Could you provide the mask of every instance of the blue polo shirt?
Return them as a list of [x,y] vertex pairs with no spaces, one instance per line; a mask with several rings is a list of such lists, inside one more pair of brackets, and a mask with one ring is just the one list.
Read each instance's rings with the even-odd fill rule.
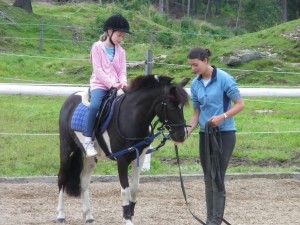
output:
[[[199,116],[200,131],[204,132],[206,122],[213,116],[216,116],[222,114],[227,111],[232,107],[232,102],[242,98],[236,82],[234,78],[223,70],[214,67],[214,68],[211,80],[208,82],[207,86],[205,86],[202,79],[202,75],[198,75],[192,82],[190,90],[194,109],[200,109],[200,118]],[[221,123],[219,127],[220,131],[236,131],[235,123],[233,118],[230,118]]]

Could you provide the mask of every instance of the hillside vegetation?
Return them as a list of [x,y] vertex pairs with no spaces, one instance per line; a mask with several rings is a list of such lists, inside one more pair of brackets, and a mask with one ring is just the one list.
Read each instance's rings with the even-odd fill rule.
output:
[[[184,76],[192,76],[185,57],[192,46],[203,46],[211,49],[213,53],[211,63],[226,70],[236,77],[240,85],[252,85],[276,86],[280,85],[299,86],[300,82],[300,67],[299,63],[300,53],[300,44],[296,38],[299,33],[300,20],[296,20],[254,33],[235,36],[233,30],[227,27],[217,27],[199,20],[193,20],[186,17],[176,20],[170,18],[166,15],[161,15],[153,8],[143,8],[139,11],[126,10],[115,5],[108,4],[101,7],[95,3],[55,5],[33,3],[33,15],[27,13],[23,10],[12,6],[4,2],[0,2],[0,11],[9,17],[0,17],[0,67],[0,82],[43,82],[87,84],[91,71],[89,60],[89,53],[92,43],[98,40],[104,20],[111,15],[118,13],[123,15],[130,21],[131,29],[134,34],[127,37],[123,45],[127,52],[127,61],[132,62],[138,61],[143,62],[146,58],[146,52],[149,48],[153,51],[154,61],[153,73],[170,75],[176,78]],[[251,61],[234,67],[228,67],[223,59],[234,54],[237,50],[253,50],[270,56]],[[139,65],[128,69],[129,77],[144,74],[145,69],[143,63]],[[166,57],[157,58],[162,55]]]

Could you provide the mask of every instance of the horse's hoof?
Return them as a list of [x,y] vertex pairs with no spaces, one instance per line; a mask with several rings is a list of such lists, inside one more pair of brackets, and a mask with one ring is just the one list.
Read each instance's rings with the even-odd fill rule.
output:
[[65,223],[66,222],[65,218],[57,218],[57,223]]
[[86,220],[86,223],[93,223],[94,221],[94,219],[90,219]]

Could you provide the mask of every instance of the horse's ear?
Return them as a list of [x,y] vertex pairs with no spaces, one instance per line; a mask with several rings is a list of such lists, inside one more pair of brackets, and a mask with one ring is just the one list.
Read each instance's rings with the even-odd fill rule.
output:
[[190,78],[184,78],[180,83],[180,84],[182,87],[186,86],[186,85],[190,80]]

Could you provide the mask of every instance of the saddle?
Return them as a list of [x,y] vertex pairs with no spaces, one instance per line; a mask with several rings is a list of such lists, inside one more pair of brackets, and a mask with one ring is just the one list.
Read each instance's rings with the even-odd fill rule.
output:
[[[116,89],[112,89],[104,98],[100,106],[99,111],[96,118],[95,126],[94,130],[94,134],[99,132],[102,133],[105,131],[109,124],[112,116],[112,113],[115,100],[116,99],[118,90]],[[84,133],[86,129],[86,123],[88,111],[88,106],[90,105],[89,100],[89,95],[91,95],[87,92],[85,93],[81,93],[82,98],[82,102],[78,105],[73,114],[71,122],[71,129],[75,131],[78,131]]]
[[[102,134],[105,131],[109,124],[111,120],[116,99],[118,90],[116,89],[112,89],[105,97],[102,101],[101,105],[100,106],[99,112],[96,119],[96,123],[95,128],[93,133],[93,137],[97,136],[96,137],[97,141],[101,148],[107,157],[109,157],[111,153],[110,153],[107,145]],[[96,136],[97,132],[101,132],[99,133],[101,134]],[[100,131],[98,128],[101,126],[101,127]],[[114,159],[112,158],[112,160],[116,160]]]
[[94,132],[96,133],[98,131],[97,127],[98,128],[101,126],[100,132],[103,133],[106,129],[109,124],[110,121],[112,116],[112,111],[117,95],[118,90],[114,88],[106,95],[102,101],[98,114],[97,113],[95,128]]

